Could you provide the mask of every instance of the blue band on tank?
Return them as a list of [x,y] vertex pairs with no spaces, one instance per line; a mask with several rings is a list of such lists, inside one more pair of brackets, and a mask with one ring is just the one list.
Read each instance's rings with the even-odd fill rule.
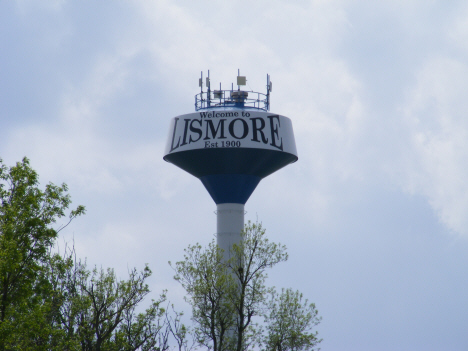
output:
[[207,175],[199,178],[212,197],[216,204],[229,203],[234,203],[245,204],[256,187],[259,183],[261,179],[260,177],[252,175],[238,174],[217,174],[213,175]]

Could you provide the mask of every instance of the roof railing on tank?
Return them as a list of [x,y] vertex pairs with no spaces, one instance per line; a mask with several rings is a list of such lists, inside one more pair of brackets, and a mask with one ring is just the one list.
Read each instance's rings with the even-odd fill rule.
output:
[[212,92],[205,92],[195,95],[195,107],[197,111],[203,109],[222,107],[251,108],[267,111],[269,110],[269,99],[268,95],[262,93],[256,92],[224,90],[215,90]]
[[221,82],[218,90],[211,90],[210,85],[209,70],[206,78],[206,83],[207,91],[203,91],[203,71],[199,80],[199,85],[201,89],[200,93],[195,95],[195,107],[196,111],[204,109],[219,108],[242,108],[257,109],[267,111],[270,109],[270,93],[272,89],[272,84],[270,80],[270,76],[267,74],[267,94],[251,91],[240,90],[240,86],[246,85],[246,77],[238,75],[237,80],[238,90],[234,89],[233,83],[230,90],[221,90]]

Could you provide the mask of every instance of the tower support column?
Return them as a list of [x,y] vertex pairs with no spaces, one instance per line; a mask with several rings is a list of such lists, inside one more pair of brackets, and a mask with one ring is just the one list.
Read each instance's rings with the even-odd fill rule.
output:
[[217,204],[217,244],[224,252],[224,260],[229,260],[231,248],[233,244],[239,244],[241,241],[241,233],[244,228],[244,204],[234,203]]

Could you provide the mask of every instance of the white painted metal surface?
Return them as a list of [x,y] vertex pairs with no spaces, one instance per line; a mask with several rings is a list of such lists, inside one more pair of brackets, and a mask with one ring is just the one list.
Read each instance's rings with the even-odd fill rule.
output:
[[244,205],[235,203],[225,203],[217,205],[217,244],[224,252],[224,260],[228,260],[230,257],[230,251],[233,244],[239,244],[241,240],[241,233],[244,228]]
[[287,117],[259,110],[229,109],[215,109],[200,111],[172,118],[166,146],[165,155],[177,152],[199,149],[216,148],[244,148],[265,149],[289,153],[297,156],[296,147],[291,120]]

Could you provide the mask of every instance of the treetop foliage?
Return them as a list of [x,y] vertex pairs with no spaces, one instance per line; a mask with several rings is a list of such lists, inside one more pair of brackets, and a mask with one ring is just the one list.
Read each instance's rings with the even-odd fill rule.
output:
[[[7,167],[0,159],[0,350],[32,350],[133,351],[168,350],[168,338],[171,333],[177,334],[178,345],[186,345],[186,328],[181,326],[180,314],[170,315],[163,306],[166,302],[165,292],[144,311],[137,314],[136,307],[150,292],[146,282],[152,271],[146,266],[140,273],[135,269],[129,271],[129,279],[119,280],[112,269],[88,269],[86,263],[76,258],[74,248],[65,250],[64,255],[54,254],[52,250],[59,232],[78,216],[86,213],[83,205],[68,211],[71,201],[66,184],[58,186],[49,182],[42,191],[39,187],[38,175],[30,166],[29,159],[25,158],[12,167]],[[57,229],[53,226],[61,218],[68,215],[68,221]]]
[[277,243],[270,242],[261,223],[248,222],[242,234],[242,239],[239,244],[234,244],[231,250],[230,259],[226,260],[222,251],[213,240],[205,249],[199,244],[189,246],[185,251],[184,260],[171,264],[176,273],[174,278],[179,281],[187,292],[186,300],[192,305],[192,319],[195,324],[194,331],[198,343],[214,351],[242,351],[258,347],[264,350],[277,350],[286,351],[313,350],[320,341],[313,329],[320,321],[315,305],[303,299],[302,294],[291,289],[283,289],[281,293],[276,293],[274,288],[265,286],[267,275],[266,270],[281,262],[286,261],[288,257],[285,246]]
[[[70,196],[66,193],[68,189],[66,185],[57,186],[53,184],[47,184],[44,191],[38,187],[38,174],[29,166],[29,159],[25,158],[14,166],[9,168],[0,159],[0,350],[4,348],[4,342],[9,334],[11,336],[24,315],[23,311],[31,308],[40,299],[39,295],[46,285],[41,276],[44,264],[47,260],[49,250],[57,236],[59,229],[51,227],[58,219],[65,216],[65,212],[71,203]],[[85,212],[84,206],[79,206],[69,214],[69,221]]]

